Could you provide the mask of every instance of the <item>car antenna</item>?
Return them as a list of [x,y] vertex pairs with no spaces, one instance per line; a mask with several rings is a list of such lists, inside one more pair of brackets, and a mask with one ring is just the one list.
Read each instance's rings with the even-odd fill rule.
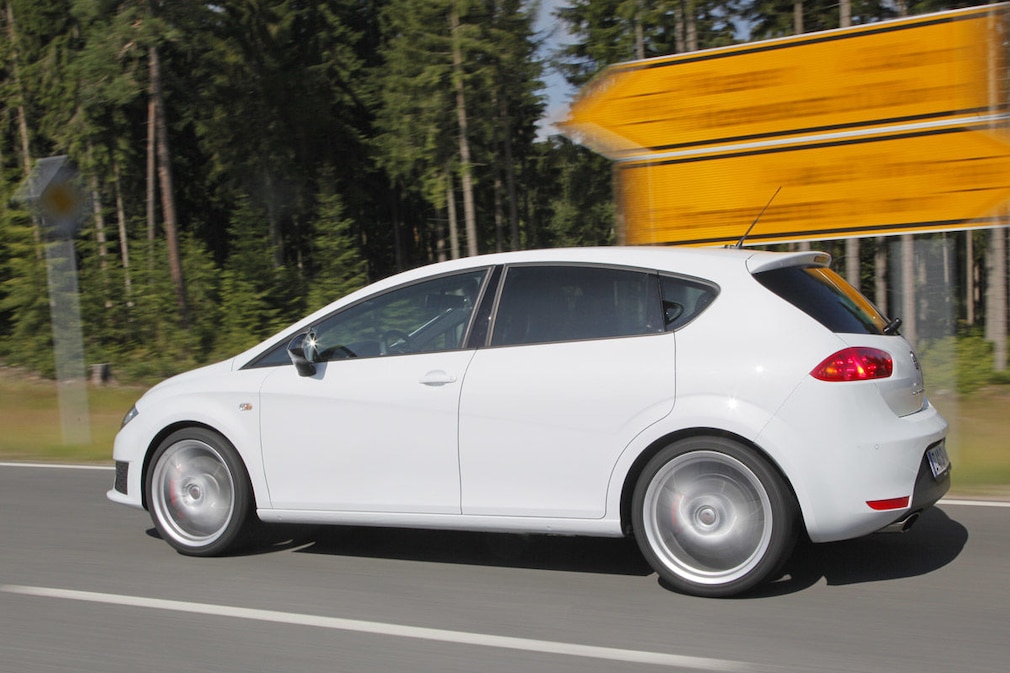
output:
[[781,190],[781,184],[772,196],[762,209],[745,233],[733,247],[733,248],[738,249],[742,248],[742,246],[754,227]]

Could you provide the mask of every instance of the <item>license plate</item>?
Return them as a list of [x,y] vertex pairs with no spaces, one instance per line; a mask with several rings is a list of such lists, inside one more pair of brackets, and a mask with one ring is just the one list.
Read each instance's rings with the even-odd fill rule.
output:
[[926,454],[934,478],[939,478],[950,470],[951,464],[944,443],[940,444],[927,450]]

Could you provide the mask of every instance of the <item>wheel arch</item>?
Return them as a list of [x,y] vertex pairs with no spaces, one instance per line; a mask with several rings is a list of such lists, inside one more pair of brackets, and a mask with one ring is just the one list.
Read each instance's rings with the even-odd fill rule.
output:
[[191,420],[182,420],[167,425],[154,435],[148,445],[144,454],[141,476],[141,500],[143,508],[149,512],[148,473],[153,455],[165,439],[178,431],[193,428],[199,428],[218,435],[232,446],[241,461],[247,483],[255,498],[255,488],[251,478],[245,457],[237,448],[234,441],[219,429],[205,423]]
[[805,531],[804,515],[791,480],[778,463],[770,454],[752,441],[734,432],[712,427],[695,427],[678,430],[665,435],[652,442],[638,455],[624,477],[620,500],[620,523],[622,532],[629,537],[634,535],[632,520],[632,502],[636,486],[642,473],[649,462],[659,451],[673,443],[688,438],[702,436],[716,436],[736,441],[762,458],[779,476],[788,489],[793,504],[800,530]]

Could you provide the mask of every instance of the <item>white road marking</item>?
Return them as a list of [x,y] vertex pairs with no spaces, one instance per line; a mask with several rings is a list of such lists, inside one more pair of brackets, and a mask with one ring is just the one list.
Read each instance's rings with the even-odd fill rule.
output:
[[383,635],[476,646],[489,647],[643,664],[728,673],[746,673],[758,670],[756,666],[736,661],[654,652],[595,646],[571,643],[429,628],[324,616],[210,604],[22,585],[3,585],[0,589],[5,593],[188,613]]
[[936,504],[941,505],[972,506],[979,507],[987,507],[1010,508],[1010,501],[984,500],[947,499],[942,499]]
[[110,471],[115,469],[114,466],[108,465],[63,464],[57,463],[10,462],[0,462],[0,467],[21,467],[40,468],[59,469],[82,470],[106,470]]

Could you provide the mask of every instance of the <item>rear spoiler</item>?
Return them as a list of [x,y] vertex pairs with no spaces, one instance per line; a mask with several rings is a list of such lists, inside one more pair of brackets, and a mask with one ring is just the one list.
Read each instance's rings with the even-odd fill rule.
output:
[[833,259],[828,253],[817,251],[798,251],[800,252],[768,254],[757,252],[747,260],[746,267],[751,274],[783,268],[798,266],[811,267],[828,267]]

